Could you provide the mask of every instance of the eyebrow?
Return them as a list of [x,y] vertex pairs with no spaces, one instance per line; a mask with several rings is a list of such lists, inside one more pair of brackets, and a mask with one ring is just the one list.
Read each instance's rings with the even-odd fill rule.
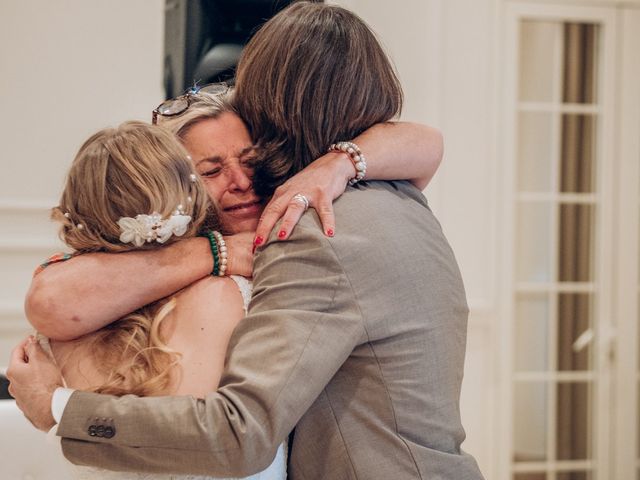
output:
[[195,165],[197,166],[203,163],[222,163],[222,157],[218,156],[213,156],[209,157],[203,158],[197,161]]
[[242,157],[246,155],[250,152],[256,149],[254,145],[251,145],[246,147],[239,153],[239,157]]

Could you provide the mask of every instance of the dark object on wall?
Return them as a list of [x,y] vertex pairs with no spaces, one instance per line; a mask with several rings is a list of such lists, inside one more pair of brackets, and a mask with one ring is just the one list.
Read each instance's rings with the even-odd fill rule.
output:
[[0,374],[0,400],[10,399],[14,398],[8,393],[9,381],[4,375]]
[[167,99],[184,93],[191,86],[223,81],[233,85],[236,65],[243,47],[260,25],[294,1],[292,0],[165,0],[165,34],[164,85]]

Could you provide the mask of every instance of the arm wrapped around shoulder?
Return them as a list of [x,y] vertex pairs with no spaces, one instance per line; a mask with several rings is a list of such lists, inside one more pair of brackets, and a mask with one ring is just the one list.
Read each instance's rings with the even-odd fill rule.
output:
[[[62,436],[65,456],[74,463],[89,464],[107,469],[223,476],[241,476],[257,472],[269,465],[280,445],[355,347],[365,339],[362,321],[348,281],[322,231],[305,217],[288,242],[270,241],[256,257],[254,294],[249,313],[233,334],[227,357],[227,367],[218,390],[200,401],[189,397],[119,398],[78,392],[71,397],[58,429],[58,435]],[[106,421],[116,430],[111,438],[92,436],[89,429],[97,421]]]

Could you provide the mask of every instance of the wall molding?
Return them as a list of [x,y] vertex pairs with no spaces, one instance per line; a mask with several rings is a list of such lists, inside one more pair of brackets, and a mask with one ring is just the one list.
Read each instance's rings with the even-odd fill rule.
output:
[[43,253],[45,257],[54,251],[58,251],[64,246],[57,239],[53,225],[48,221],[50,209],[58,202],[43,198],[26,198],[6,197],[0,199],[0,221],[11,226],[11,231],[0,238],[0,255],[11,253]]
[[28,253],[37,252],[44,252],[46,257],[56,251],[58,251],[64,246],[60,243],[35,237],[30,238],[25,236],[25,237],[10,239],[0,239],[0,254],[11,252],[24,252]]
[[56,199],[33,198],[29,199],[25,198],[13,198],[9,197],[3,198],[0,197],[0,213],[7,212],[45,212],[54,207],[57,203]]

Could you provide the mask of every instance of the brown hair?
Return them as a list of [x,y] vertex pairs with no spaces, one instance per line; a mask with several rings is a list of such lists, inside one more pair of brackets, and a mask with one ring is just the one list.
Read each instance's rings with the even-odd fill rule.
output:
[[[121,252],[139,248],[146,249],[158,248],[162,245],[154,241],[139,247],[121,242],[118,221],[121,217],[135,217],[139,214],[159,213],[162,218],[167,218],[180,206],[192,219],[185,234],[180,237],[171,236],[164,245],[195,235],[204,223],[208,213],[209,201],[203,186],[195,172],[188,154],[172,133],[165,129],[140,122],[127,122],[116,128],[104,129],[91,136],[81,147],[71,166],[59,206],[53,209],[51,217],[61,223],[60,236],[67,245],[78,252]],[[178,354],[167,348],[160,334],[160,325],[176,303],[173,299],[165,299],[146,306],[90,335],[99,370],[108,378],[105,383],[92,389],[98,392],[119,395],[127,394],[148,395],[164,391],[170,385],[172,368],[177,362]]]
[[269,20],[256,34],[245,48],[238,66],[236,84],[236,108],[248,127],[259,148],[261,161],[257,163],[254,189],[265,194],[323,154],[331,143],[352,139],[373,124],[387,121],[400,113],[402,105],[402,90],[394,69],[374,34],[362,19],[351,12],[340,7],[319,3],[299,2],[291,5]]

